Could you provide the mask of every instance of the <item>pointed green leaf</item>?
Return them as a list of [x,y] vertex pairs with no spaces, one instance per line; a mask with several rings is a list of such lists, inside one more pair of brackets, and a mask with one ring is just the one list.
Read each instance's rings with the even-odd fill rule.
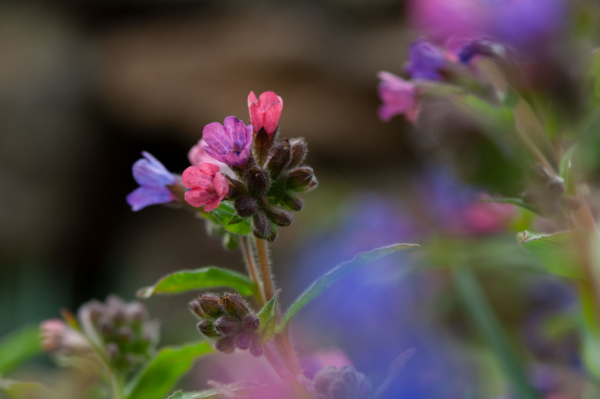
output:
[[235,214],[231,220],[228,224],[229,226],[234,225],[242,222],[247,221],[248,218],[243,218],[240,216],[236,214]]
[[565,277],[574,278],[579,278],[583,277],[582,272],[574,266],[579,264],[578,260],[578,256],[573,245],[574,240],[587,240],[591,237],[588,233],[580,231],[568,231],[551,234],[537,234],[525,231],[520,242],[521,246],[528,252],[538,259],[545,269],[552,273]]
[[522,207],[523,208],[533,212],[536,212],[534,207],[530,204],[525,203],[521,198],[492,198],[488,199],[480,199],[479,201],[483,202],[502,203],[507,203]]
[[59,396],[54,392],[38,383],[7,380],[0,380],[0,397],[4,397],[3,395],[11,399],[58,399]]
[[400,243],[376,249],[372,251],[360,253],[351,260],[339,265],[315,281],[290,307],[286,312],[281,323],[277,329],[278,332],[282,331],[287,325],[297,312],[310,302],[320,295],[336,282],[346,275],[354,270],[390,254],[403,249],[414,247],[418,247],[418,244],[412,244]]
[[243,219],[239,221],[235,221],[237,215],[235,209],[231,203],[224,200],[218,207],[208,214],[211,218],[214,221],[222,224],[225,229],[233,233],[244,235],[251,233],[252,230],[249,218]]
[[264,344],[271,340],[275,334],[276,329],[277,325],[276,318],[276,313],[278,298],[281,290],[279,290],[271,300],[266,303],[257,315],[260,320],[260,326],[258,332],[261,338],[261,342]]
[[210,266],[194,270],[185,270],[176,272],[161,278],[158,282],[151,286],[138,290],[137,296],[141,298],[148,298],[155,294],[173,294],[196,290],[219,287],[228,287],[236,290],[241,294],[245,296],[251,295],[255,292],[256,288],[255,284],[246,276],[230,270]]
[[42,353],[39,334],[41,334],[38,325],[22,328],[14,332],[0,340],[0,375],[5,374],[9,372],[30,358]]
[[183,346],[162,348],[159,352],[131,381],[125,388],[124,393],[124,399],[164,399],[172,389],[177,382],[190,368],[196,359],[213,351],[211,345],[206,342],[200,342]]

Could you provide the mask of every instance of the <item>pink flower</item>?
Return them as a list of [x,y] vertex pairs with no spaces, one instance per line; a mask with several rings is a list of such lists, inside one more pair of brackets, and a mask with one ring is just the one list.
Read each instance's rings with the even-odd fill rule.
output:
[[219,172],[219,168],[215,163],[203,162],[196,166],[189,167],[183,172],[182,179],[183,185],[189,189],[185,194],[185,201],[192,206],[197,207],[204,206],[204,211],[209,212],[218,207],[220,203],[227,195],[229,191],[229,184],[226,178]]
[[192,166],[198,166],[200,163],[205,162],[216,164],[220,169],[221,173],[226,173],[231,172],[231,169],[224,163],[217,160],[213,158],[206,152],[205,148],[207,145],[204,139],[200,139],[196,145],[192,147],[188,153],[188,158]]
[[253,92],[250,92],[248,99],[248,105],[250,116],[250,120],[256,134],[263,127],[270,137],[276,131],[282,111],[283,103],[282,98],[272,91],[268,91],[261,94],[258,100]]
[[469,232],[477,234],[487,234],[502,231],[516,215],[515,209],[514,205],[502,203],[484,202],[480,200],[492,199],[488,194],[481,194],[478,196],[479,200],[471,203],[464,209],[463,216],[466,227]]
[[415,121],[419,112],[419,104],[417,98],[417,89],[415,85],[403,79],[388,72],[381,72],[377,75],[381,80],[378,88],[379,96],[383,103],[379,109],[379,116],[381,120],[388,121],[396,115],[405,114],[406,118],[411,122]]
[[50,319],[41,323],[40,328],[40,338],[41,336],[43,350],[47,352],[51,352],[59,350],[66,352],[84,352],[91,349],[89,342],[79,333],[70,327],[63,321],[59,319]]
[[229,116],[225,118],[223,125],[217,122],[210,123],[203,128],[203,138],[206,144],[204,148],[209,156],[230,166],[241,166],[247,163],[250,156],[250,152],[253,136],[251,126],[247,126],[241,121],[234,116]]

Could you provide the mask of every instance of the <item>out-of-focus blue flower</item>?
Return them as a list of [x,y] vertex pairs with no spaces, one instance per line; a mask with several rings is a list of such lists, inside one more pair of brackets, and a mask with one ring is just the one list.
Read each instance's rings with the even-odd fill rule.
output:
[[442,76],[440,72],[444,67],[446,62],[445,54],[443,50],[425,39],[422,38],[415,41],[410,45],[408,53],[409,59],[408,63],[406,66],[406,71],[414,79],[437,80],[442,80]]
[[168,203],[175,200],[176,196],[170,191],[167,185],[172,185],[176,183],[175,177],[166,168],[163,164],[150,154],[146,152],[141,152],[145,159],[140,159],[134,163],[132,168],[133,176],[136,181],[140,186],[126,197],[127,202],[131,206],[133,211],[138,211],[149,205]]

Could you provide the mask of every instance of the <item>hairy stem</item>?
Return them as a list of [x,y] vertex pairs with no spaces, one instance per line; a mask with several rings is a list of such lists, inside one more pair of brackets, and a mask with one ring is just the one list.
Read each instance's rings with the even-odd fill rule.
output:
[[253,252],[250,244],[250,240],[247,236],[243,236],[241,240],[241,246],[248,272],[252,280],[257,286],[257,291],[256,298],[260,306],[264,306],[266,302],[264,290],[258,272]]
[[[260,239],[256,239],[256,243],[259,261],[262,277],[266,301],[272,299],[275,294],[275,289],[273,281],[268,252],[268,245],[267,241]],[[299,362],[290,340],[289,334],[287,330],[275,336],[275,342],[288,369],[295,375],[302,375],[302,369]],[[279,310],[277,310],[277,321],[279,322],[281,316],[280,315]]]

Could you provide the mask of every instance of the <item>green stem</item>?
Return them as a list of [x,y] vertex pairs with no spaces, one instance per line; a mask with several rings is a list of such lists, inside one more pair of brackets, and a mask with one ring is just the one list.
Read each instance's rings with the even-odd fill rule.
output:
[[257,290],[255,296],[257,301],[261,307],[265,305],[267,301],[266,302],[263,286],[260,280],[253,252],[251,247],[249,238],[246,236],[241,237],[241,246],[248,272],[252,280],[256,284]]

